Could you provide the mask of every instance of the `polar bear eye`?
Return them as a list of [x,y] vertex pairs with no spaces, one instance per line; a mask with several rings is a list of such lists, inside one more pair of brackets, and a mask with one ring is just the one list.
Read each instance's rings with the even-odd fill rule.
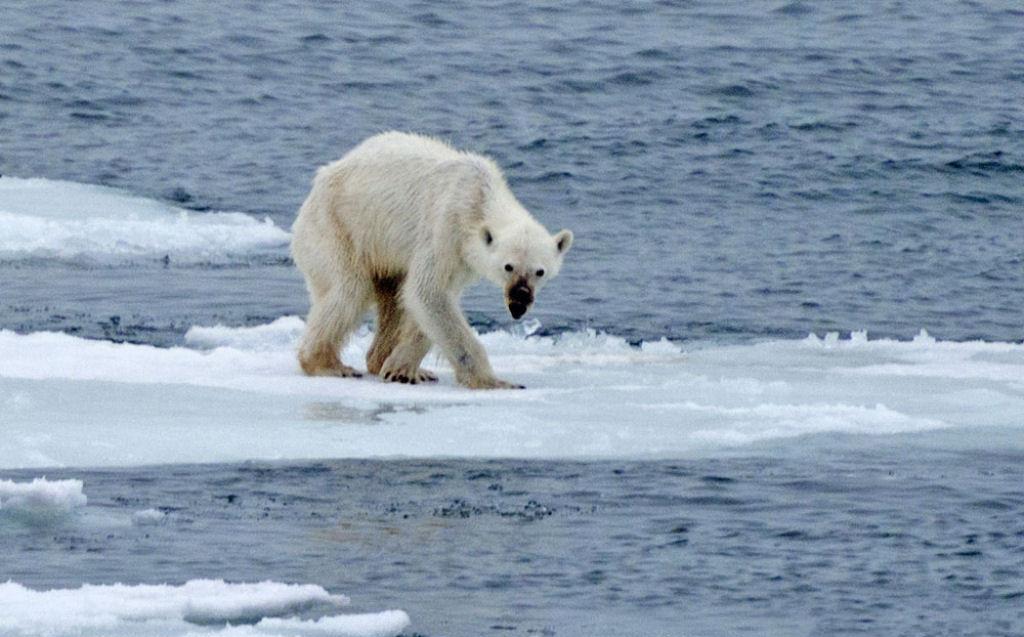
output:
[[544,269],[540,269],[535,272],[537,277],[543,277],[545,273],[545,271]]
[[506,272],[511,272],[513,271],[513,267],[512,264],[506,263],[508,264],[505,264],[504,268]]
[[489,230],[485,229],[483,232],[483,238],[486,245],[491,245],[493,241],[493,238]]

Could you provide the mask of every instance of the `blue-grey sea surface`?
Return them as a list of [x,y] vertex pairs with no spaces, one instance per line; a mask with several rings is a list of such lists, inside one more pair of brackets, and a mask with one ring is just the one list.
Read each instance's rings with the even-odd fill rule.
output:
[[[268,216],[288,228],[316,169],[375,132],[397,128],[432,134],[498,159],[520,199],[550,228],[572,227],[578,239],[563,274],[541,297],[536,311],[547,333],[590,327],[637,339],[740,340],[854,329],[906,338],[925,328],[941,339],[1020,340],[1024,310],[1024,7],[1014,0],[858,1],[462,2],[137,2],[14,0],[0,8],[0,174],[102,183],[199,210],[233,210]],[[170,345],[194,322],[254,323],[307,309],[301,282],[282,250],[281,258],[237,265],[229,272],[141,263],[114,272],[87,264],[20,263],[3,271],[0,326],[20,330],[61,329],[88,336]],[[481,289],[467,299],[471,318],[482,329],[508,321],[497,294]]]
[[[1001,454],[944,451],[908,438],[869,450],[831,441],[809,459],[778,448],[745,457],[673,462],[362,461],[157,467],[118,470],[50,472],[48,478],[83,478],[89,505],[75,518],[41,521],[0,515],[0,575],[36,588],[75,587],[82,583],[164,583],[199,577],[314,582],[353,598],[353,612],[402,607],[414,619],[410,634],[473,637],[481,635],[790,636],[882,635],[1019,636],[1024,628],[1024,451],[1018,448]],[[129,525],[133,512],[155,508],[167,515],[154,525]],[[0,477],[32,478],[35,472],[0,472]]]

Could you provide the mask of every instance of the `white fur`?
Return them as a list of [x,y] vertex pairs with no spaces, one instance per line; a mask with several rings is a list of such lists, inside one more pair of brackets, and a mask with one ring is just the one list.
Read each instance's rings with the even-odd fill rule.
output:
[[392,343],[378,324],[379,349],[389,352],[379,374],[420,381],[419,364],[432,342],[438,345],[452,364],[459,382],[472,387],[506,387],[511,385],[495,378],[483,349],[458,306],[462,288],[482,277],[505,289],[507,303],[513,286],[526,287],[533,293],[558,274],[563,256],[572,243],[572,233],[565,230],[552,237],[514,197],[497,165],[487,157],[456,150],[437,140],[410,134],[391,132],[371,137],[337,161],[320,168],[293,227],[292,257],[305,276],[312,304],[299,357],[308,373],[354,374],[353,370],[336,360],[337,351],[375,300],[381,308],[381,320],[389,297],[381,292],[380,281],[401,281],[396,310],[401,333]]

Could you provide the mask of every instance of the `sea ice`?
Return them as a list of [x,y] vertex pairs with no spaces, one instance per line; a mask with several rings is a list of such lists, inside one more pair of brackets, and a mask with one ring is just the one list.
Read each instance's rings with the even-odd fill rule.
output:
[[84,585],[78,588],[36,591],[13,582],[0,584],[0,634],[9,637],[39,637],[53,635],[77,635],[83,637],[125,637],[148,634],[172,637],[191,635],[228,636],[232,635],[289,636],[385,637],[400,634],[410,623],[405,612],[394,610],[371,614],[327,615],[313,621],[293,618],[298,613],[331,613],[349,603],[348,597],[330,593],[319,586],[271,582],[249,583],[229,583],[219,580],[192,580],[180,585]]
[[166,514],[156,509],[151,508],[134,512],[131,517],[131,523],[136,526],[148,526],[157,525],[165,520]]
[[[454,385],[449,366],[432,353],[424,364],[440,371],[438,384],[410,386],[363,379],[307,378],[299,371],[293,350],[304,325],[297,317],[283,317],[269,324],[250,328],[196,327],[188,332],[185,347],[165,348],[87,340],[59,333],[18,334],[0,330],[0,409],[6,434],[0,438],[0,468],[357,457],[676,458],[729,450],[755,443],[818,434],[878,435],[971,428],[982,441],[986,425],[1024,433],[1024,345],[1014,343],[940,342],[924,334],[909,342],[869,338],[861,333],[730,346],[683,347],[663,340],[632,347],[620,338],[588,331],[551,338],[495,332],[481,336],[499,375],[528,385],[524,391],[471,391]],[[365,327],[347,347],[343,357],[359,365],[373,336]]]
[[134,196],[113,188],[37,178],[25,179],[4,176],[0,180],[0,256],[6,260],[25,258],[87,259],[102,262],[123,262],[141,258],[158,259],[165,256],[177,262],[225,262],[261,253],[282,252],[290,237],[289,233],[279,228],[268,219],[260,221],[246,214],[225,212],[191,212],[150,199]]
[[36,518],[58,516],[68,513],[75,509],[86,505],[88,499],[83,492],[83,482],[77,479],[57,480],[52,481],[42,477],[28,482],[17,482],[9,480],[0,480],[0,516],[15,514]]

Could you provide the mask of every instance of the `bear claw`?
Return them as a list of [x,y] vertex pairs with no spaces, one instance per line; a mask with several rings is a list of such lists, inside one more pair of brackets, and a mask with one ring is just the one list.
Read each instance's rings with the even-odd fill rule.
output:
[[491,377],[493,378],[483,378],[471,379],[462,383],[471,389],[525,389],[524,385],[514,383]]
[[411,372],[406,371],[388,370],[381,373],[380,378],[387,382],[399,382],[405,384],[415,384],[433,382],[437,381],[437,376],[430,372],[425,370],[418,370]]

